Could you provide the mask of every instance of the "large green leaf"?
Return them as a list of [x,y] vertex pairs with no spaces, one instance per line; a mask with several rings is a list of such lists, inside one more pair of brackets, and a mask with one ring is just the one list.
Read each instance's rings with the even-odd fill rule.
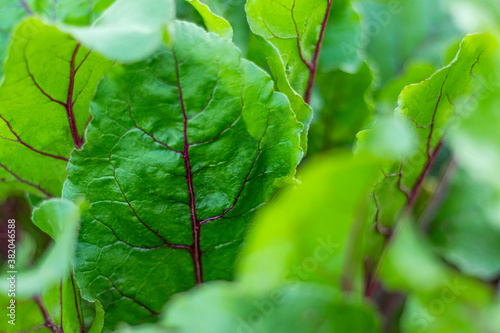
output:
[[423,332],[427,333],[480,332],[488,333],[495,332],[485,328],[491,320],[490,312],[494,306],[493,295],[493,289],[489,286],[467,277],[448,267],[433,253],[431,247],[415,229],[410,220],[404,220],[400,225],[386,256],[384,257],[381,272],[382,281],[389,290],[403,291],[409,295],[400,324],[403,331],[412,333]]
[[95,53],[87,50],[69,36],[60,32],[54,27],[48,26],[35,19],[28,19],[19,26],[14,35],[5,69],[5,79],[0,88],[0,165],[3,178],[10,182],[16,181],[22,184],[22,189],[30,189],[35,195],[56,196],[61,193],[62,184],[66,177],[65,169],[71,150],[82,147],[84,129],[89,119],[89,104],[94,94],[97,83],[110,68],[111,63]]
[[130,323],[152,320],[172,294],[189,288],[201,280],[231,279],[234,259],[249,221],[257,207],[270,200],[277,189],[293,179],[295,168],[302,155],[298,145],[301,126],[295,119],[285,95],[273,92],[271,79],[254,65],[241,59],[236,47],[218,36],[187,23],[177,23],[173,50],[164,50],[149,60],[132,65],[116,67],[99,86],[92,113],[94,117],[87,134],[88,141],[82,151],[75,151],[69,165],[69,177],[64,190],[64,198],[84,197],[91,203],[88,213],[83,217],[76,268],[80,285],[87,299],[99,299],[105,308],[107,327],[111,328],[124,318]]
[[[21,297],[27,298],[41,293],[67,276],[77,241],[77,229],[80,218],[80,212],[78,206],[67,200],[57,199],[52,199],[45,202],[33,212],[33,222],[43,231],[51,236],[55,242],[39,261],[37,265],[29,269],[24,269],[17,274],[17,282],[24,287],[18,290],[17,295]],[[3,291],[7,289],[8,283],[3,273],[0,285]]]
[[104,56],[109,59],[130,62],[142,60],[152,54],[160,47],[167,32],[167,26],[175,17],[175,8],[173,0],[144,0],[140,1],[130,0],[116,0],[91,27],[81,27],[65,25],[60,25],[60,29],[70,34],[88,48]]

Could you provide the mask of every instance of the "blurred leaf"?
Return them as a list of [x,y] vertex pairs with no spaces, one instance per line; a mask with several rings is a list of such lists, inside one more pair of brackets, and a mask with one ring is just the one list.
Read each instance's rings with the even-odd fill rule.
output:
[[66,25],[58,25],[61,30],[70,34],[88,48],[99,53],[109,59],[128,63],[138,61],[148,57],[162,45],[167,26],[175,17],[175,6],[173,0],[116,0],[91,27],[81,27]]
[[[23,7],[23,2],[19,0],[0,0],[0,82],[3,75],[3,70],[4,60],[7,54],[8,48],[14,29],[22,19],[28,17],[31,13],[39,16],[46,20],[61,22],[78,25],[87,25],[92,23],[114,0],[89,0],[67,1],[41,0],[26,0],[27,7]],[[33,27],[25,26],[22,33],[28,38],[33,32]]]
[[60,32],[54,27],[48,26],[35,19],[28,19],[19,26],[14,35],[5,69],[6,77],[0,89],[0,164],[4,184],[15,184],[24,190],[43,196],[58,196],[61,192],[62,184],[66,176],[66,166],[70,151],[81,146],[85,127],[89,119],[89,105],[98,82],[109,69],[111,64],[100,56],[81,47],[67,35]]
[[[405,87],[412,84],[416,84],[423,81],[432,75],[437,70],[433,65],[424,63],[412,63],[407,66],[403,74],[394,78],[382,89],[378,92],[376,97],[378,109],[384,113],[392,113],[397,105],[398,96]],[[450,59],[450,63],[458,52],[454,49],[453,57]]]
[[197,10],[202,17],[204,21],[206,27],[209,32],[213,32],[217,34],[223,38],[231,41],[233,36],[233,31],[231,26],[228,21],[222,17],[214,14],[206,4],[201,2],[198,0],[185,0],[189,3]]
[[438,68],[444,65],[442,57],[449,45],[461,38],[462,34],[454,25],[447,10],[446,2],[441,0],[423,0],[375,1],[359,0],[354,4],[363,21],[362,47],[366,50],[369,59],[373,59],[373,64],[377,69],[377,77],[383,86],[402,70],[409,60],[429,62]]
[[[298,146],[301,127],[296,121],[285,96],[274,92],[272,80],[253,64],[240,58],[239,52],[233,44],[192,24],[177,23],[173,50],[166,49],[146,61],[128,66],[117,66],[99,86],[93,110],[94,118],[88,130],[88,141],[83,150],[74,153],[69,166],[69,180],[65,183],[64,197],[73,199],[83,196],[91,203],[89,211],[83,218],[76,267],[77,277],[85,298],[100,300],[106,311],[106,326],[111,329],[123,319],[132,324],[152,320],[172,294],[191,288],[197,280],[232,279],[233,263],[249,221],[258,207],[270,200],[278,188],[292,180],[302,153]],[[165,291],[159,294],[158,285]]]

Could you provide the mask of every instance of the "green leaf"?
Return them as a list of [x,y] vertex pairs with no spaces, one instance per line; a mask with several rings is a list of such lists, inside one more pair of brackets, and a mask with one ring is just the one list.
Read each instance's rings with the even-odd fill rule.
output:
[[[300,283],[288,284],[272,290],[255,294],[248,291],[244,286],[233,283],[221,282],[217,282],[208,284],[184,294],[176,295],[168,305],[161,321],[167,332],[187,333],[192,332],[202,333],[225,332],[253,332],[257,333],[278,332],[301,333],[374,333],[379,331],[378,319],[372,308],[361,301],[344,297],[333,288],[311,284]],[[193,320],[192,314],[197,312],[197,320]]]
[[203,3],[198,0],[185,0],[189,3],[195,8],[202,17],[206,27],[209,32],[213,32],[217,34],[223,38],[231,41],[233,36],[233,31],[231,25],[222,17],[217,15],[210,10],[209,6]]
[[[350,20],[359,20],[350,7],[349,0],[333,1],[317,0],[312,1],[296,0],[292,1],[286,0],[273,1],[257,0],[248,0],[246,6],[247,18],[252,31],[256,34],[264,38],[277,48],[282,59],[282,66],[287,72],[287,77],[293,89],[303,96],[310,74],[310,66],[314,61],[314,55],[317,51],[320,37],[320,31],[331,5],[331,16],[327,26],[329,30],[326,34],[325,40],[327,44],[324,50],[325,56],[324,63],[328,64],[329,70],[341,67],[345,61],[352,62],[352,54],[345,58],[345,53],[339,52],[339,48],[333,49],[342,40],[352,38],[350,34],[359,33],[359,25],[353,24]],[[356,52],[353,58],[357,58]]]
[[[363,24],[363,34],[360,42],[373,66],[382,87],[386,85],[395,76],[401,73],[407,64],[416,61],[430,63],[437,68],[444,66],[443,55],[449,46],[462,38],[463,33],[450,18],[450,6],[453,2],[445,2],[430,0],[369,1],[358,1],[355,7],[360,14]],[[351,49],[348,45],[342,47],[347,50]],[[467,31],[475,32],[479,30]]]
[[[305,126],[301,144],[304,150],[307,145],[307,131],[312,118],[312,111],[306,107],[300,96],[304,97],[305,102],[310,103],[312,90],[312,82],[319,67],[327,71],[343,68],[356,72],[360,63],[357,52],[357,43],[355,53],[342,52],[338,46],[345,40],[359,39],[360,29],[359,19],[347,0],[337,1],[328,1],[320,0],[310,1],[296,0],[292,1],[284,0],[277,1],[249,0],[246,6],[247,17],[251,30],[257,35],[263,38],[258,44],[267,58],[268,64],[275,80],[279,91],[287,95],[298,120]],[[323,44],[322,58],[320,58],[321,43]],[[324,38],[319,37],[323,34]],[[322,59],[321,63],[317,62]]]
[[167,26],[175,17],[175,6],[173,0],[145,0],[141,1],[129,0],[116,0],[91,27],[81,27],[65,25],[60,25],[60,29],[70,34],[88,48],[99,53],[109,59],[130,63],[147,58],[161,46]]
[[89,105],[98,82],[109,69],[112,64],[100,56],[81,47],[72,38],[53,27],[45,25],[36,19],[28,19],[19,26],[14,35],[5,67],[5,78],[0,88],[0,164],[3,176],[9,184],[15,180],[22,184],[22,189],[30,189],[32,193],[44,196],[56,196],[60,194],[66,175],[65,169],[71,150],[82,146],[85,127],[89,119]]
[[[40,206],[33,211],[33,221],[40,229],[48,234],[53,238],[55,242],[34,267],[18,272],[17,277],[17,284],[23,286],[16,292],[20,297],[27,298],[41,293],[55,284],[63,278],[69,273],[69,269],[73,256],[77,241],[78,226],[80,219],[80,212],[78,206],[68,200],[58,199],[52,199],[43,202]],[[0,285],[3,290],[8,290],[8,283],[6,275],[3,273]]]
[[[385,227],[391,227],[397,219],[403,207],[411,207],[415,205],[423,183],[442,148],[446,131],[466,113],[457,106],[462,99],[474,92],[472,88],[480,76],[485,74],[483,62],[491,47],[491,38],[486,35],[468,35],[462,43],[460,51],[452,63],[421,83],[408,86],[403,90],[399,98],[398,107],[395,112],[396,116],[411,122],[416,130],[417,134],[417,149],[415,154],[395,159],[396,161],[385,165],[374,187],[371,219],[378,227],[373,229],[378,231]],[[361,146],[365,145],[366,137],[357,142]]]
[[362,260],[359,256],[359,252],[363,247],[363,238],[360,231],[364,229],[363,223],[368,190],[378,170],[376,160],[361,154],[355,158],[347,155],[334,156],[309,161],[310,166],[302,171],[302,185],[284,194],[274,206],[270,206],[259,218],[248,237],[239,266],[239,278],[250,287],[258,289],[276,286],[290,280],[311,281],[348,290],[360,290],[362,270]]
[[89,212],[83,216],[76,267],[77,276],[85,298],[100,300],[106,311],[106,326],[112,328],[123,319],[132,324],[152,320],[172,294],[192,287],[199,280],[232,279],[233,262],[249,222],[257,208],[270,200],[278,188],[292,180],[302,152],[299,148],[300,124],[296,121],[285,96],[274,92],[272,80],[252,63],[241,59],[235,46],[218,36],[188,23],[177,23],[173,50],[166,49],[146,61],[128,66],[118,66],[100,83],[92,112],[94,117],[87,134],[88,141],[83,150],[74,152],[68,168],[69,177],[64,190],[64,197],[73,199],[83,196],[90,202]]

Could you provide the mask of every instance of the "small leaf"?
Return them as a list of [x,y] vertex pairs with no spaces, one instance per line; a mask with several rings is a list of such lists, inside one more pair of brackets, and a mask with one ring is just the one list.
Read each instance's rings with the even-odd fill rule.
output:
[[[82,151],[75,151],[69,164],[69,177],[64,189],[64,197],[73,199],[83,196],[90,202],[89,212],[83,216],[76,267],[77,276],[85,298],[100,300],[106,311],[106,326],[112,328],[125,317],[130,324],[153,319],[172,294],[188,289],[201,281],[232,278],[233,263],[249,222],[257,208],[270,200],[278,188],[292,181],[296,166],[303,155],[299,147],[300,124],[296,121],[285,96],[274,92],[272,82],[266,74],[248,61],[242,60],[235,46],[218,36],[186,23],[176,23],[173,50],[165,49],[148,60],[129,66],[117,66],[99,86],[92,113],[94,117],[88,131],[88,142]],[[145,275],[151,283],[143,283]]]

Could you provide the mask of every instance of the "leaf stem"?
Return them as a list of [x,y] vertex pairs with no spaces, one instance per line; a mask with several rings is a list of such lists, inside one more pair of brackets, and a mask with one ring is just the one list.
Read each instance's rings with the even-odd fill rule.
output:
[[193,244],[190,252],[194,263],[196,284],[200,284],[203,283],[203,275],[200,240],[200,232],[201,224],[197,216],[195,198],[193,183],[193,179],[190,162],[189,153],[189,144],[187,135],[188,119],[184,102],[182,89],[180,80],[179,65],[175,51],[173,53],[175,59],[176,67],[177,86],[179,93],[179,97],[184,120],[183,128],[184,140],[184,146],[182,154],[185,163],[187,184],[189,195],[190,217],[191,215]]
[[66,104],[65,102],[65,107],[69,123],[70,129],[76,149],[80,149],[83,144],[83,139],[79,136],[74,112],[73,107],[74,105],[73,98],[75,82],[75,78],[77,69],[75,65],[77,55],[80,48],[80,44],[77,44],[73,52],[72,57],[70,63],[70,69],[68,90]]

